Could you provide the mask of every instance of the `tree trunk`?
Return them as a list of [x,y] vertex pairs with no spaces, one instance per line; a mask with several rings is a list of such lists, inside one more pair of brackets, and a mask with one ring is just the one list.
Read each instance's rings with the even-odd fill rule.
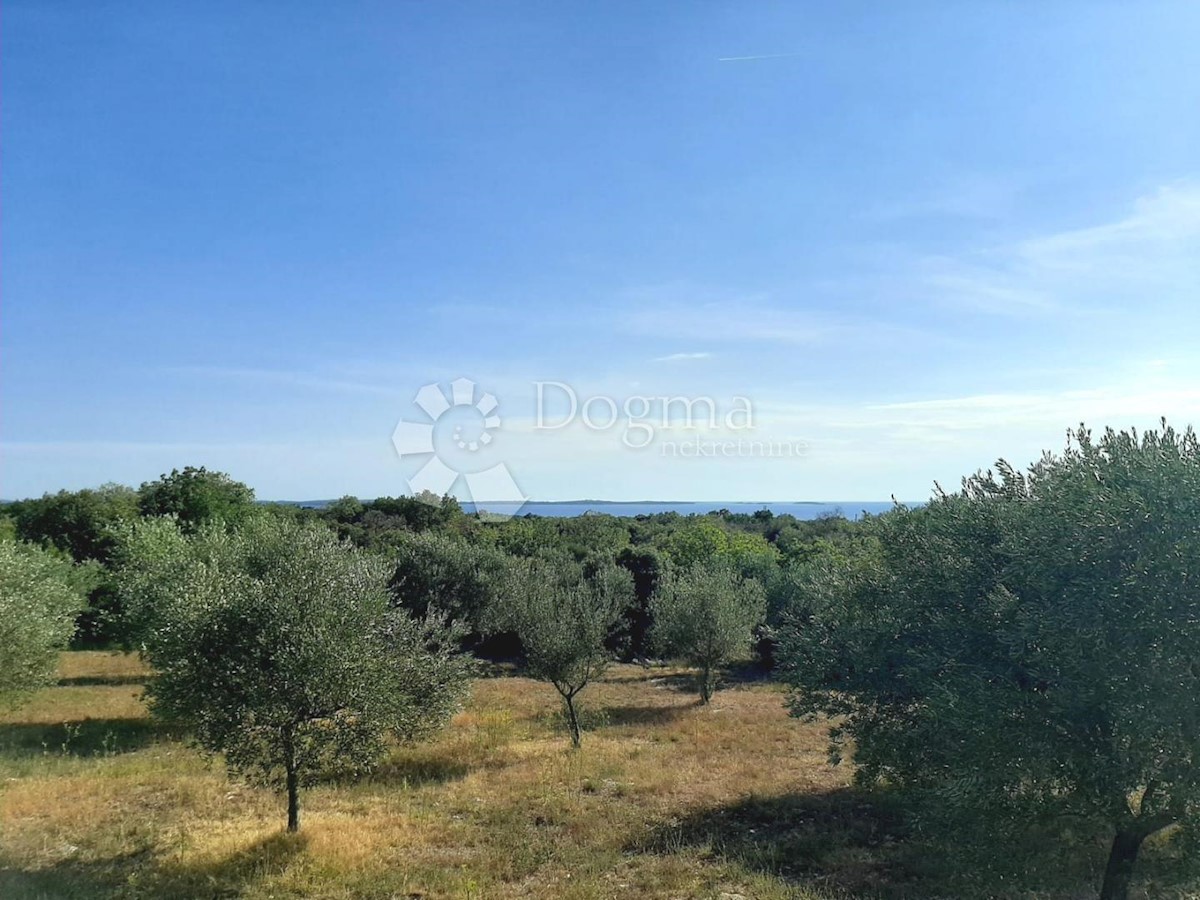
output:
[[1100,893],[1100,900],[1127,900],[1133,869],[1142,843],[1146,836],[1143,831],[1132,829],[1119,829],[1114,837],[1109,856]]
[[294,722],[282,727],[280,736],[282,744],[283,760],[286,776],[287,805],[288,809],[287,832],[292,833],[298,832],[300,827],[299,798],[299,768],[296,749],[296,726]]
[[295,769],[294,765],[290,765],[287,770],[286,777],[288,815],[287,832],[296,833],[300,827],[299,796],[298,774]]
[[573,747],[578,750],[581,746],[581,730],[576,709],[573,700],[573,693],[564,693],[563,695],[568,717],[568,723]]
[[702,670],[701,677],[701,702],[706,705],[710,702],[712,694],[712,675],[710,665],[705,665]]

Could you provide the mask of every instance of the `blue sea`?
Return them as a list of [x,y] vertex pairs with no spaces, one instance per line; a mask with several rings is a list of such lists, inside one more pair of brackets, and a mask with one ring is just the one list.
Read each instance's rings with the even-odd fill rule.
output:
[[[750,514],[765,508],[776,514],[789,514],[799,519],[809,520],[831,515],[840,515],[850,519],[860,518],[864,513],[877,515],[894,507],[892,501],[770,502],[698,501],[694,502],[662,501],[619,502],[582,500],[565,502],[527,502],[515,514],[557,517],[573,517],[587,513],[620,516],[632,516],[671,512],[682,514],[703,514],[723,509],[736,513]],[[482,511],[512,515],[511,505],[483,503],[477,504],[463,502],[463,509],[469,512]]]

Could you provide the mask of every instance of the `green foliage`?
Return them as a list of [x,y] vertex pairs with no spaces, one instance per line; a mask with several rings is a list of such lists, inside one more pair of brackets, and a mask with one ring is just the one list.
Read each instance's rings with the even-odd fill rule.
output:
[[230,525],[236,525],[244,521],[255,512],[253,489],[223,473],[189,466],[181,470],[173,470],[155,481],[143,483],[138,492],[139,507],[144,516],[174,515],[186,531],[194,531],[204,523],[218,520]]
[[64,491],[10,504],[8,512],[14,516],[18,536],[23,540],[55,547],[69,554],[76,561],[94,560],[107,563],[115,543],[114,529],[137,518],[139,514],[137,493],[123,485],[107,484],[97,489]]
[[477,520],[463,512],[457,500],[451,496],[439,496],[427,491],[415,496],[383,497],[370,501],[361,501],[354,497],[344,497],[319,512],[320,517],[335,527],[339,534],[350,539],[359,546],[388,552],[396,547],[408,533],[440,532],[464,535],[472,533],[477,525]]
[[651,600],[666,569],[667,562],[658,551],[648,546],[630,546],[621,550],[616,557],[617,564],[629,572],[633,580],[634,595],[631,603],[622,611],[619,630],[610,638],[610,646],[630,659],[644,658],[650,654],[649,632],[652,620],[650,605]]
[[551,517],[525,516],[490,525],[488,532],[498,548],[514,556],[535,557],[550,549],[556,550],[579,562],[598,556],[611,560],[630,540],[628,520],[605,514],[589,514],[573,517]]
[[138,496],[131,488],[107,483],[99,488],[60,492],[9,504],[6,511],[12,516],[18,536],[28,541],[57,549],[82,564],[75,576],[85,578],[86,584],[80,583],[88,594],[88,603],[78,617],[74,641],[78,645],[96,645],[110,642],[118,636],[119,605],[115,599],[115,587],[106,569],[116,543],[116,532],[139,517]]
[[78,575],[69,561],[36,546],[12,541],[0,541],[0,706],[15,704],[29,693],[53,680],[57,665],[57,654],[75,631],[74,617],[84,603]]
[[654,643],[667,654],[679,658],[700,669],[699,687],[702,702],[708,703],[715,687],[718,667],[747,652],[756,626],[764,620],[766,607],[764,590],[756,580],[743,578],[731,567],[698,565],[684,571],[670,573],[662,582],[652,601]]
[[1145,434],[1108,431],[1097,441],[1081,427],[1062,456],[1047,455],[1024,475],[1001,461],[996,470],[967,479],[958,494],[940,494],[922,509],[894,511],[868,523],[880,550],[876,559],[858,557],[830,566],[785,630],[783,655],[796,688],[794,711],[844,716],[838,737],[853,739],[860,778],[902,784],[929,796],[931,810],[983,812],[992,821],[1027,822],[1032,815],[1067,813],[1105,822],[1116,831],[1103,897],[1123,897],[1141,840],[1168,824],[1193,822],[1200,807],[1200,724],[1194,702],[1200,686],[1200,600],[1195,583],[1200,544],[1200,448],[1193,432],[1178,433],[1165,427]]
[[810,598],[820,595],[830,582],[834,572],[864,564],[878,555],[878,541],[863,532],[869,527],[865,522],[855,534],[834,540],[821,538],[806,544],[803,551],[791,560],[789,564],[773,574],[766,585],[767,599],[767,625],[777,629],[785,618],[795,619],[797,615],[805,614],[811,605]]
[[328,505],[321,511],[326,519],[335,523],[350,523],[358,520],[366,511],[365,505],[356,496],[346,495]]
[[499,551],[436,532],[406,533],[397,537],[393,554],[395,568],[388,584],[397,603],[417,616],[424,616],[434,606],[468,627],[477,635],[484,630],[483,622],[487,610],[492,607],[508,582],[510,559]]
[[765,580],[778,564],[778,552],[765,538],[755,533],[734,531],[722,526],[712,517],[699,517],[685,526],[668,532],[661,542],[664,551],[673,564],[686,570],[698,565],[714,567],[731,567],[743,576]]
[[524,649],[528,672],[532,677],[552,683],[563,699],[573,744],[577,747],[581,744],[581,732],[575,698],[582,689],[602,674],[612,660],[606,641],[622,609],[630,603],[633,594],[632,581],[627,572],[614,566],[604,566],[587,579],[579,566],[540,560],[527,560],[516,565],[502,601],[494,607],[489,619],[493,630],[512,630],[518,635]]
[[629,544],[629,530],[626,522],[620,518],[605,514],[587,513],[579,516],[558,518],[553,521],[557,535],[553,543],[563,549],[579,562],[591,558],[600,557],[611,561],[619,551]]
[[385,564],[338,540],[331,532],[272,517],[258,517],[234,533],[210,523],[188,537],[170,519],[150,520],[130,530],[122,555],[121,578],[127,606],[156,672],[147,693],[154,713],[188,728],[202,748],[224,753],[230,769],[257,782],[288,788],[290,830],[298,827],[298,787],[326,775],[363,772],[377,762],[389,736],[415,738],[446,721],[464,696],[470,666],[457,651],[458,632],[433,614],[418,620],[390,607]]

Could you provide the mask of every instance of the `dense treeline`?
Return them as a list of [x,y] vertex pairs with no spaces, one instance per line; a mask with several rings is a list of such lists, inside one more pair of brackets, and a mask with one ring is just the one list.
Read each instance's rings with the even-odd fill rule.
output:
[[[651,600],[666,572],[701,567],[729,568],[758,585],[773,601],[754,624],[760,638],[775,626],[796,569],[852,540],[855,524],[838,516],[806,521],[764,510],[749,515],[723,511],[700,516],[664,513],[627,518],[598,514],[572,518],[522,517],[498,521],[466,513],[453,497],[383,497],[369,501],[347,496],[319,509],[255,501],[252,489],[222,473],[188,467],[144,484],[137,490],[118,485],[52,494],[0,505],[0,517],[19,540],[53,549],[86,569],[88,596],[73,639],[76,646],[113,647],[129,640],[113,574],[114,553],[124,529],[144,518],[172,516],[186,534],[215,521],[234,531],[252,518],[265,516],[324,526],[362,550],[388,562],[389,588],[397,603],[419,616],[434,608],[465,625],[470,648],[491,657],[516,656],[521,651],[514,632],[499,633],[483,623],[484,613],[512,581],[512,571],[531,559],[563,571],[578,566],[588,575],[609,565],[629,572],[633,585],[605,638],[605,646],[622,659],[640,659],[661,655],[666,647],[651,645]],[[770,641],[761,641],[760,649],[769,661]]]
[[451,497],[343,498],[320,509],[256,503],[252,489],[222,473],[187,467],[133,489],[114,485],[4,504],[5,546],[46,587],[25,594],[47,600],[16,619],[29,625],[11,636],[31,660],[8,693],[27,692],[52,674],[53,650],[73,634],[76,645],[136,647],[156,669],[147,693],[153,712],[190,733],[202,748],[223,755],[232,772],[287,791],[289,830],[300,828],[300,787],[319,776],[367,770],[380,758],[387,740],[418,736],[446,721],[461,700],[474,657],[514,659],[560,693],[571,743],[583,742],[578,696],[615,659],[675,655],[697,664],[700,696],[708,702],[721,665],[749,653],[754,635],[767,629],[765,596],[794,560],[807,559],[850,528],[844,520],[805,523],[769,514],[657,515],[625,520],[602,515],[565,519],[527,517],[496,521],[465,513]]
[[448,721],[481,659],[511,659],[558,690],[572,744],[583,742],[579,698],[613,660],[676,659],[694,667],[700,703],[708,703],[730,663],[754,657],[790,686],[793,714],[828,718],[834,758],[850,749],[862,784],[899,793],[923,827],[1001,835],[1069,817],[1075,835],[1104,835],[1111,845],[1100,897],[1125,900],[1140,847],[1154,834],[1194,841],[1200,812],[1200,732],[1193,699],[1200,691],[1200,444],[1192,430],[1178,432],[1165,425],[1150,433],[1074,431],[1066,449],[1021,472],[1003,461],[916,509],[903,508],[855,522],[838,517],[806,521],[770,513],[489,519],[464,512],[452,497],[344,498],[321,509],[256,503],[251,489],[220,473],[189,467],[133,489],[111,485],[6,504],[0,514],[0,699],[17,700],[51,677],[55,649],[68,641],[137,647],[155,667],[148,694],[154,712],[178,724],[235,772],[287,791],[289,829],[299,828],[299,788],[326,773],[361,772],[375,764],[390,741],[415,739]]

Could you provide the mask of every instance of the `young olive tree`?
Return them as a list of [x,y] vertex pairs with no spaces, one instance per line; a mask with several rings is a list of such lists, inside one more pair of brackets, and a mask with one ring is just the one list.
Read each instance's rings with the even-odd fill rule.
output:
[[170,519],[149,520],[128,530],[120,557],[120,582],[155,674],[148,689],[152,712],[187,728],[203,749],[223,753],[232,772],[287,792],[287,830],[299,830],[299,788],[325,775],[360,773],[376,764],[390,738],[414,739],[444,723],[460,704],[468,683],[470,661],[458,653],[459,633],[433,614],[420,621],[389,607],[386,564],[344,543],[324,527],[307,527],[277,517],[255,517],[234,533],[218,525],[202,526],[189,537]]
[[653,642],[667,655],[682,659],[699,670],[698,685],[702,704],[709,703],[716,686],[719,667],[749,650],[756,626],[763,622],[767,610],[764,589],[757,580],[741,578],[732,567],[698,565],[683,571],[672,571],[662,580],[651,604]]
[[0,707],[14,705],[35,689],[52,682],[57,668],[58,654],[74,633],[76,615],[86,602],[69,561],[39,547],[3,539],[0,543]]
[[1005,464],[965,480],[961,493],[940,493],[924,508],[891,512],[865,524],[877,542],[877,558],[861,557],[827,569],[783,633],[783,657],[795,688],[794,712],[840,716],[838,739],[853,738],[859,778],[901,784],[931,797],[931,809],[968,812],[1021,827],[1044,815],[1071,814],[1110,830],[1111,846],[1100,894],[1103,900],[1125,900],[1139,849],[1146,838],[1167,826],[1195,824],[1200,807],[1200,590],[1200,451],[1195,434],[1164,426],[1146,433],[1106,431],[1097,441],[1081,427],[1062,455],[1047,455],[1024,474]]
[[580,748],[582,736],[576,698],[585,687],[604,672],[612,659],[606,641],[622,610],[631,602],[633,594],[632,580],[626,571],[611,565],[600,569],[586,579],[579,568],[562,561],[529,560],[516,564],[504,595],[494,608],[489,618],[493,631],[515,631],[523,646],[529,675],[553,685],[562,698],[573,747]]

